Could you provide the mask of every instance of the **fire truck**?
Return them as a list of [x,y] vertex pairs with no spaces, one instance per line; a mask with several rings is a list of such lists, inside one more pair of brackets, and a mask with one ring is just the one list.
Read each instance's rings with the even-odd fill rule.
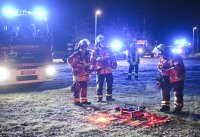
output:
[[7,7],[2,10],[0,17],[0,86],[6,85],[21,84],[42,82],[52,80],[55,74],[55,69],[53,65],[52,50],[52,45],[53,47],[51,33],[48,23],[46,14],[43,9],[39,9],[35,11],[20,10],[8,7]]
[[149,56],[152,58],[154,57],[154,53],[153,55],[152,51],[154,48],[152,44],[151,46],[151,44],[146,41],[148,40],[136,40],[135,44],[137,48],[140,55],[140,57]]

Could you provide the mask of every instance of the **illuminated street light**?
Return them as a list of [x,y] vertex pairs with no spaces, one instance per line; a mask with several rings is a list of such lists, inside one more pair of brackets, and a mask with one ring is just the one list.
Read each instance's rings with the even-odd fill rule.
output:
[[198,27],[193,27],[193,44],[192,49],[192,53],[194,53],[194,48],[195,44],[194,37],[194,32],[197,28]]
[[97,32],[97,16],[101,14],[101,11],[99,10],[98,9],[95,13],[95,38],[96,40]]

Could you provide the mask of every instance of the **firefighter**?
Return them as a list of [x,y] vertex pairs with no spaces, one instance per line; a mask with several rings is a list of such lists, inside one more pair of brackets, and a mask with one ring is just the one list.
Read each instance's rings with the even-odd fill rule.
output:
[[71,55],[68,59],[68,62],[72,69],[73,80],[74,82],[71,89],[73,90],[74,96],[74,104],[78,106],[82,106],[83,104],[88,105],[92,104],[90,103],[92,102],[88,102],[87,97],[87,83],[89,79],[90,75],[92,71],[90,65],[90,58],[91,52],[86,48],[89,46],[90,42],[88,39],[81,39],[78,45],[78,50]]
[[138,71],[139,61],[139,57],[137,49],[135,45],[136,44],[131,44],[129,48],[128,53],[127,60],[129,64],[128,77],[127,76],[126,80],[131,80],[132,78],[132,71],[134,70],[135,73],[134,74],[136,81],[138,78]]
[[162,96],[162,103],[161,101],[162,106],[160,110],[162,112],[170,111],[170,90],[173,89],[174,93],[174,109],[173,113],[180,113],[183,107],[183,93],[184,87],[185,73],[185,69],[182,57],[180,55],[172,54],[170,48],[162,44],[161,44],[154,48],[153,53],[155,53],[159,55],[160,57],[160,59],[158,63],[158,70],[160,73],[161,77],[157,79],[157,85],[160,87]]
[[115,101],[115,100],[112,96],[112,90],[113,80],[112,69],[114,69],[117,67],[117,63],[116,59],[114,55],[106,46],[105,40],[103,35],[98,35],[96,39],[96,43],[95,48],[92,53],[91,57],[91,61],[92,67],[93,68],[95,69],[97,76],[96,74],[97,94],[97,102],[102,102],[103,96],[103,88],[104,80],[106,80],[106,92],[107,90],[106,97],[106,101]]

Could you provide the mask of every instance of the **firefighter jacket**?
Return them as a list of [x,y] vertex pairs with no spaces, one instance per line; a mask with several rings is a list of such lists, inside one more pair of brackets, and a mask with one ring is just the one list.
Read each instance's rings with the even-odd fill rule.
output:
[[76,81],[88,81],[91,73],[90,68],[90,50],[86,50],[85,54],[84,55],[79,51],[76,52],[71,55],[68,59],[68,63],[71,67],[73,76],[73,80]]
[[130,47],[128,51],[127,62],[131,65],[138,65],[139,63],[139,56],[136,48],[134,47]]
[[162,76],[169,76],[170,78],[170,83],[172,83],[182,81],[185,79],[185,68],[182,57],[179,55],[174,55],[169,58],[165,59],[166,58],[161,57],[158,64],[158,69],[160,72]]
[[97,47],[97,49],[96,47],[92,53],[91,58],[91,63],[93,67],[96,71],[97,74],[108,74],[112,73],[112,69],[115,69],[117,67],[117,63],[116,59],[114,55],[107,47],[103,47],[101,48]]

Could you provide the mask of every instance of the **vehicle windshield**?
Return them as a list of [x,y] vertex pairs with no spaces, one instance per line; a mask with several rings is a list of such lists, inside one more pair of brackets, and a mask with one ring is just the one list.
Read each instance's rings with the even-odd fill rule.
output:
[[51,39],[49,29],[47,23],[43,21],[41,22],[37,20],[35,21],[29,19],[21,18],[22,19],[5,20],[1,20],[0,25],[0,44],[11,44],[11,45],[15,44],[23,45],[42,44],[47,44],[51,42]]

